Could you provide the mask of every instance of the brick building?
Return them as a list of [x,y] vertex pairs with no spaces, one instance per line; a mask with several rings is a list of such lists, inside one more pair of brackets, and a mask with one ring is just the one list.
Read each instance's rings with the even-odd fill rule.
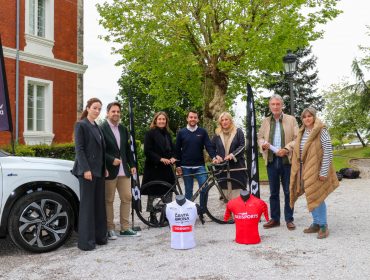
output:
[[[77,118],[77,113],[82,110],[83,88],[83,75],[87,67],[83,63],[83,0],[0,0],[0,32],[2,39],[14,131],[14,137],[18,139],[20,143],[30,144],[71,142],[74,124]],[[9,143],[10,136],[9,132],[0,132],[0,144]]]

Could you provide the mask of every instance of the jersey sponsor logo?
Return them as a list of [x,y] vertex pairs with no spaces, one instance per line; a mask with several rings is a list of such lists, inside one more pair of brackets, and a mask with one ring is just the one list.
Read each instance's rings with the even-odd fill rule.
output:
[[238,213],[234,215],[235,219],[254,219],[258,218],[258,214],[249,214],[246,212],[241,212],[243,213]]
[[190,220],[190,216],[189,213],[175,213],[175,221],[178,222],[186,222]]
[[172,232],[191,232],[192,230],[192,225],[182,226],[173,225],[172,228]]

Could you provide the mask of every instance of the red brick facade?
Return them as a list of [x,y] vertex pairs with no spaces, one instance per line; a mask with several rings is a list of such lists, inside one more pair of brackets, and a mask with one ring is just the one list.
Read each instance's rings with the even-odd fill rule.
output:
[[[49,131],[54,134],[53,143],[72,142],[73,127],[77,117],[78,81],[79,76],[81,77],[86,67],[78,63],[78,7],[81,3],[77,0],[45,0],[48,1],[55,1],[53,13],[54,35],[54,44],[52,48],[52,53],[55,57],[48,57],[44,58],[25,51],[26,42],[25,27],[25,4],[27,0],[20,0],[20,44],[19,49],[20,53],[19,70],[19,100],[18,104],[19,112],[18,120],[19,142],[24,144],[25,140],[23,136],[25,128],[24,122],[25,96],[25,77],[46,80],[52,82],[52,131]],[[16,1],[0,0],[0,32],[4,49],[6,71],[12,115],[14,131],[15,131],[16,109],[15,99],[16,85],[16,64],[15,55],[16,41]],[[8,132],[0,132],[0,144],[9,144],[10,137]]]

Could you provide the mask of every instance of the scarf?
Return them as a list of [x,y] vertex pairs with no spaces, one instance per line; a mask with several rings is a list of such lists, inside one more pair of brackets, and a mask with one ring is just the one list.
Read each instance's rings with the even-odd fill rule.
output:
[[[270,124],[269,143],[273,143],[273,140],[275,135],[276,121],[273,115],[271,117]],[[283,126],[282,122],[283,118],[283,114],[281,114],[279,118],[281,137],[281,147],[284,147],[285,145],[285,135]],[[270,149],[268,152],[268,162],[272,162],[273,160],[273,153]],[[289,161],[286,155],[283,158],[283,164],[289,164]]]

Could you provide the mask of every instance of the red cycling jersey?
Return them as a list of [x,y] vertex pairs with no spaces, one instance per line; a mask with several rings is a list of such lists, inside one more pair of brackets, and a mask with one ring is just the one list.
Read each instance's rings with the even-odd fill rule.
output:
[[266,221],[268,221],[268,208],[266,203],[262,200],[252,195],[250,195],[249,199],[245,202],[240,196],[228,202],[227,205],[224,217],[224,221],[228,221],[232,212],[234,215],[234,219],[236,227],[236,235],[235,242],[242,244],[255,244],[260,243],[261,240],[259,235],[258,226],[259,221],[262,214],[263,213],[265,217]]

